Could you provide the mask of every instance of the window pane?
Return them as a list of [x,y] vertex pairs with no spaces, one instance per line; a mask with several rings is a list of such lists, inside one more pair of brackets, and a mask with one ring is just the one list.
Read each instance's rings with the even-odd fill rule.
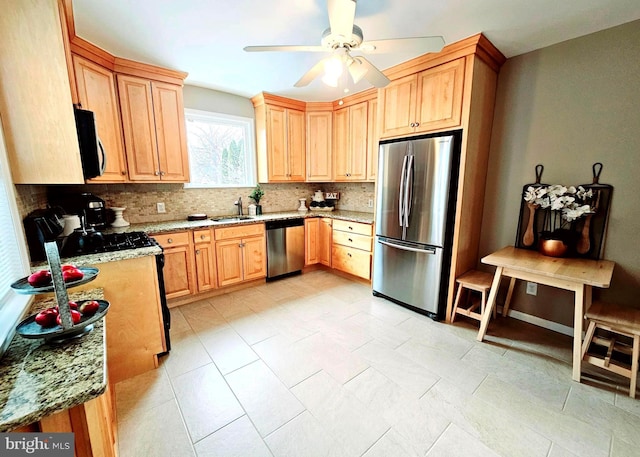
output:
[[187,136],[191,174],[191,182],[185,187],[243,187],[255,185],[255,155],[253,141],[253,121],[250,119],[192,110],[185,110],[186,114]]

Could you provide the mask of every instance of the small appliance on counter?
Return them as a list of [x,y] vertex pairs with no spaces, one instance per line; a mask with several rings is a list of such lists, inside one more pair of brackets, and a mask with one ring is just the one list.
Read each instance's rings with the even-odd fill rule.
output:
[[51,207],[44,209],[38,209],[33,211],[26,216],[23,221],[27,243],[29,248],[31,260],[34,261],[45,260],[46,256],[43,243],[53,241],[59,241],[58,237],[62,234],[64,227],[63,217],[64,211],[58,207]]
[[101,230],[107,227],[107,223],[106,208],[105,201],[94,195],[91,193],[88,192],[80,194],[81,204],[80,215],[83,210],[86,217],[86,225],[88,228],[92,228],[96,230]]
[[130,225],[130,223],[124,219],[123,214],[124,210],[126,210],[126,207],[111,207],[110,209],[114,212],[115,216],[115,220],[111,223],[111,227],[117,228],[126,227]]

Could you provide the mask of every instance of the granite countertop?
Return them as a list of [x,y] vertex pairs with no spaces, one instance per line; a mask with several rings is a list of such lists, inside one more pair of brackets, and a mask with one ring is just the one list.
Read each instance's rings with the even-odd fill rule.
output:
[[253,216],[249,219],[238,221],[213,221],[209,218],[201,221],[191,221],[183,220],[149,223],[132,224],[124,229],[108,229],[105,233],[120,231],[143,231],[150,234],[155,234],[174,231],[207,227],[219,227],[243,224],[249,224],[277,220],[313,217],[325,217],[369,224],[373,224],[374,218],[374,213],[339,210],[332,211],[314,211],[300,212],[296,211],[273,213],[269,213],[257,216]]
[[[7,350],[0,360],[0,433],[38,421],[43,417],[82,404],[103,394],[107,386],[106,355],[106,347],[104,319],[94,322],[94,330],[81,338],[58,345],[48,345],[41,339],[26,339],[16,334]],[[103,290],[99,288],[69,294],[70,300],[103,299]],[[55,304],[55,299],[51,297],[41,298],[37,297],[29,311],[30,315]]]
[[[332,211],[312,211],[302,212],[294,211],[264,214],[259,216],[253,216],[249,219],[237,221],[214,221],[209,218],[201,221],[192,221],[182,220],[148,223],[139,223],[121,228],[108,228],[102,233],[119,233],[137,231],[142,231],[149,234],[156,234],[173,232],[177,231],[210,227],[223,227],[244,224],[251,224],[277,220],[314,217],[325,217],[369,224],[373,224],[374,218],[374,213],[339,210]],[[161,254],[162,250],[159,246],[149,247],[102,253],[84,255],[72,257],[66,257],[62,259],[63,263],[84,266]],[[32,262],[31,266],[34,271],[41,268],[48,268],[47,261]]]

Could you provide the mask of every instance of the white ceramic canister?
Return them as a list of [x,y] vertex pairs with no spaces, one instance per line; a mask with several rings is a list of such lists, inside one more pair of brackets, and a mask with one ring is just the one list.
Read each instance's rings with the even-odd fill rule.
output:
[[62,236],[67,236],[73,233],[74,229],[81,227],[79,215],[64,215],[62,216],[64,224]]
[[256,209],[256,205],[254,204],[250,204],[247,206],[248,210],[248,214],[253,216],[257,215]]

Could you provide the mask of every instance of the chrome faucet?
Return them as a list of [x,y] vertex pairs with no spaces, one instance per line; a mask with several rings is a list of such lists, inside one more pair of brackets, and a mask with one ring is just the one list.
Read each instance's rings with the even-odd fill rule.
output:
[[238,215],[241,216],[243,215],[242,202],[241,197],[238,197],[238,200],[234,202],[234,205],[238,207]]

